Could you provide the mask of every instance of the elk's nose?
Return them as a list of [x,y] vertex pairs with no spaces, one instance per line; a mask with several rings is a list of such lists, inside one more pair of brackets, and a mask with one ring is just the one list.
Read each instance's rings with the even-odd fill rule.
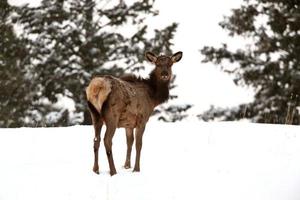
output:
[[161,74],[161,79],[164,80],[168,80],[169,78],[169,73],[167,71],[163,71]]

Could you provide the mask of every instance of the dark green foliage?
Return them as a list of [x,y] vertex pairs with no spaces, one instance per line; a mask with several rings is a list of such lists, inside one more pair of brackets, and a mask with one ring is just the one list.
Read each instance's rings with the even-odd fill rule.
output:
[[[158,119],[159,120],[166,122],[173,122],[180,121],[184,119],[189,116],[186,113],[187,110],[191,108],[191,105],[187,105],[189,104],[185,105],[172,105],[166,108],[164,108],[164,112],[162,112]],[[158,110],[153,111],[156,112],[160,113],[160,111]]]
[[[154,16],[159,13],[153,9],[153,1],[149,0],[137,1],[130,5],[122,1],[68,0],[42,0],[41,6],[32,8],[27,5],[20,7],[11,8],[14,14],[5,8],[6,14],[1,20],[1,34],[6,34],[3,40],[1,36],[1,50],[0,55],[6,68],[1,73],[1,80],[9,79],[6,84],[25,87],[15,87],[20,91],[11,90],[1,96],[0,106],[7,109],[1,109],[0,119],[9,113],[9,120],[15,123],[0,122],[2,126],[60,126],[71,125],[80,123],[89,124],[90,120],[85,99],[85,88],[92,76],[99,74],[110,74],[118,76],[126,73],[143,69],[144,55],[145,50],[152,50],[156,53],[162,53],[171,54],[172,39],[177,27],[175,23],[162,30],[155,30],[154,38],[146,38],[147,26],[144,21],[147,16]],[[68,98],[74,101],[75,105],[74,110],[70,110],[59,104],[62,98]],[[12,28],[14,24],[21,27],[17,38]],[[7,100],[7,96],[12,96],[13,91],[14,99]],[[15,116],[16,111],[20,114]],[[7,7],[10,7],[5,0]],[[26,52],[21,54],[21,50]],[[1,87],[7,87],[1,84]],[[18,99],[26,100],[24,102]]]
[[234,75],[234,81],[237,85],[244,86],[249,86],[255,89],[255,101],[247,105],[241,105],[234,109],[222,110],[210,109],[214,114],[209,117],[204,117],[212,119],[221,116],[225,120],[234,120],[244,118],[248,118],[255,122],[270,123],[278,123],[299,124],[300,115],[299,117],[300,72],[300,1],[296,0],[259,0],[249,1],[245,0],[243,5],[239,9],[234,9],[231,16],[227,17],[220,23],[221,27],[228,31],[230,36],[237,37],[242,37],[251,41],[249,45],[234,51],[229,49],[225,43],[222,48],[209,47],[205,47],[200,51],[205,57],[204,62],[212,62],[218,65],[225,72]]
[[[1,110],[0,119],[0,127],[10,127],[22,124],[25,119],[27,109],[31,100],[32,96],[29,89],[30,87],[30,80],[26,76],[26,72],[22,66],[25,61],[24,59],[26,52],[24,48],[24,41],[17,38],[14,32],[13,27],[9,22],[11,20],[10,15],[13,11],[13,8],[8,4],[6,0],[0,1],[0,32],[1,36],[0,45],[0,112]],[[22,103],[19,102],[22,100]]]

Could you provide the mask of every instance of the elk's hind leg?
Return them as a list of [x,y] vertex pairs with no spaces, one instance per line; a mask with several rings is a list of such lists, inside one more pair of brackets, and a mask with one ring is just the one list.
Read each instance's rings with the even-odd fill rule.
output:
[[107,128],[105,133],[104,142],[105,147],[110,170],[110,174],[112,177],[115,173],[116,175],[116,171],[113,158],[112,147],[112,139],[114,135],[116,128],[116,126],[111,123],[108,122],[106,125]]
[[94,142],[94,160],[93,171],[98,174],[99,174],[98,156],[98,153],[101,139],[100,132],[101,134],[101,129],[103,125],[103,120],[98,112],[90,102],[88,102],[88,105],[92,120],[92,121],[94,128],[95,135]]
[[131,166],[131,154],[133,142],[134,141],[133,130],[132,128],[126,128],[126,132],[127,146],[127,151],[126,158],[124,166],[125,169],[129,169]]

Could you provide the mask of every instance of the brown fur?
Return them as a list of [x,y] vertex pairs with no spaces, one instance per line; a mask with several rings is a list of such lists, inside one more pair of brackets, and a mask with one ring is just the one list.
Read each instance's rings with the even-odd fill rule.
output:
[[146,53],[146,58],[151,62],[155,64],[156,68],[152,71],[147,79],[140,78],[133,75],[128,75],[118,78],[111,76],[103,76],[92,79],[86,90],[89,108],[91,114],[95,132],[94,147],[95,161],[93,171],[99,174],[98,157],[98,151],[100,143],[100,134],[103,123],[105,122],[107,128],[105,133],[104,142],[108,159],[111,175],[114,175],[116,172],[113,159],[112,150],[112,139],[116,128],[122,127],[126,128],[127,147],[127,154],[125,164],[125,168],[130,168],[131,151],[134,138],[133,137],[133,131],[135,128],[136,136],[136,160],[134,168],[134,171],[140,171],[140,155],[142,144],[142,137],[144,132],[145,126],[155,107],[156,106],[166,101],[169,96],[169,83],[172,75],[171,68],[172,64],[180,60],[183,53],[179,52],[171,57],[165,56],[156,57],[153,53]]

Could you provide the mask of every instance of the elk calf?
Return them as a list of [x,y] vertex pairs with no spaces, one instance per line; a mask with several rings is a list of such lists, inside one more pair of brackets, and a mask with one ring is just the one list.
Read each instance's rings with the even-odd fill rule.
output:
[[129,75],[118,78],[111,76],[99,76],[92,79],[86,90],[89,110],[91,115],[95,133],[94,144],[94,164],[93,171],[99,175],[98,156],[98,151],[100,143],[100,134],[103,123],[106,125],[106,130],[104,138],[104,143],[109,164],[111,176],[112,175],[116,174],[112,151],[112,141],[116,128],[123,127],[126,129],[127,146],[127,153],[124,168],[130,168],[131,151],[134,139],[133,132],[135,128],[136,146],[136,157],[134,171],[140,171],[140,156],[142,145],[142,138],[145,128],[145,126],[155,107],[169,99],[169,84],[172,76],[172,72],[171,68],[174,63],[179,61],[182,57],[182,52],[178,52],[171,56],[157,56],[152,53],[148,52],[145,55],[147,60],[156,65],[155,67],[147,79],[139,78],[133,75]]

